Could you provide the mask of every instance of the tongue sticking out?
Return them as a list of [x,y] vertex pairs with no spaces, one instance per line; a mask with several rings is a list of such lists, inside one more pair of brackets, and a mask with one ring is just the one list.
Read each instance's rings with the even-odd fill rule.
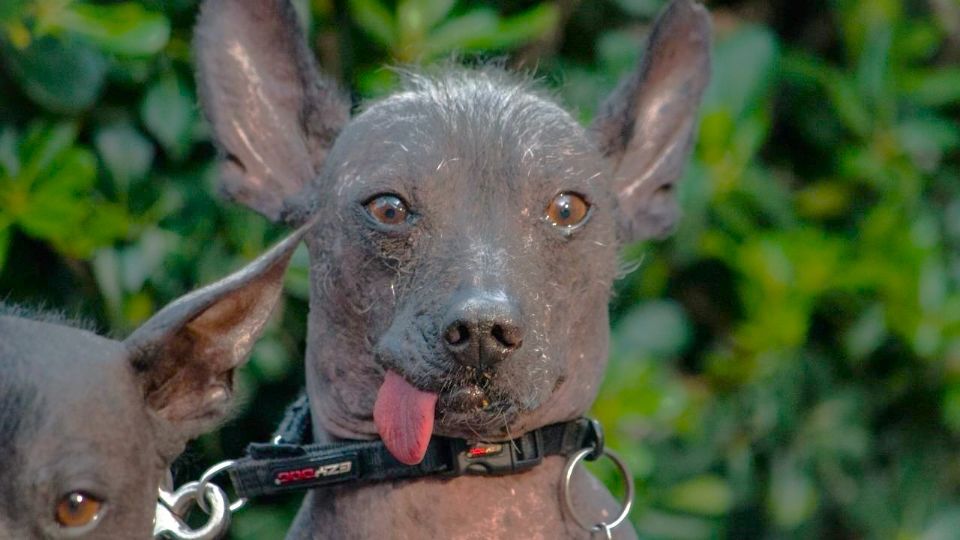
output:
[[437,394],[422,391],[415,388],[398,374],[388,370],[383,384],[379,389],[374,410],[374,421],[379,433],[387,448],[398,461],[410,465],[419,464],[425,453],[433,430],[435,404],[438,398]]

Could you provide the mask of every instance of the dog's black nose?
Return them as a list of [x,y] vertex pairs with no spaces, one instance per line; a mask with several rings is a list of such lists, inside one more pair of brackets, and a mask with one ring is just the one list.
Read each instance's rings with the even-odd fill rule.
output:
[[479,293],[462,296],[448,310],[444,325],[443,340],[445,346],[460,364],[479,368],[492,366],[505,360],[510,354],[521,346],[524,334],[518,310],[504,294]]

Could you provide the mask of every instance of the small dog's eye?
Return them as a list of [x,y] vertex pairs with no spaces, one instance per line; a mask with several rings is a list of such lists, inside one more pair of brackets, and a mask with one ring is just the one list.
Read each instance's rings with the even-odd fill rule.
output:
[[563,192],[556,196],[547,207],[546,212],[547,219],[555,226],[566,228],[572,228],[582,223],[587,216],[590,206],[583,197],[575,193],[567,192]]
[[391,226],[403,224],[409,218],[409,211],[406,205],[400,198],[395,195],[386,194],[377,196],[368,201],[365,205],[366,210],[373,219],[382,224]]
[[58,502],[55,511],[55,519],[62,527],[71,528],[81,527],[89,524],[98,519],[104,502],[83,491],[74,491],[63,496]]

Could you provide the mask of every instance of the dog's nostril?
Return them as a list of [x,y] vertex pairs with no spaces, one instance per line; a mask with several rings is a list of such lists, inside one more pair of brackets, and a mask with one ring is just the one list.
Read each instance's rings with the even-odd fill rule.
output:
[[514,349],[519,347],[522,341],[518,331],[514,328],[509,328],[500,324],[494,324],[491,330],[491,334],[499,344],[508,349]]
[[464,323],[456,323],[449,326],[444,335],[444,337],[448,344],[453,345],[461,345],[467,342],[470,338],[470,330]]
[[522,319],[519,311],[505,293],[492,294],[468,291],[461,296],[455,299],[443,320],[442,336],[439,340],[451,355],[451,359],[462,365],[479,369],[489,369],[505,360],[518,350],[524,337],[523,327],[519,323]]

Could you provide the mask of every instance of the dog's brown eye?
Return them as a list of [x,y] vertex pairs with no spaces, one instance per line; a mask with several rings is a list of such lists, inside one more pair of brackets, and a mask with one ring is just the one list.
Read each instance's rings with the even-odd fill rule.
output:
[[403,201],[398,197],[394,195],[381,195],[372,199],[366,203],[365,207],[370,216],[378,222],[387,225],[399,225],[403,223],[408,219],[409,211]]
[[583,197],[575,193],[565,192],[556,196],[547,207],[546,212],[546,216],[551,223],[559,227],[569,228],[578,225],[583,222],[587,215],[590,207]]
[[77,491],[66,494],[58,501],[55,512],[55,519],[61,526],[69,528],[80,527],[91,523],[97,519],[103,504],[101,500],[83,491]]

